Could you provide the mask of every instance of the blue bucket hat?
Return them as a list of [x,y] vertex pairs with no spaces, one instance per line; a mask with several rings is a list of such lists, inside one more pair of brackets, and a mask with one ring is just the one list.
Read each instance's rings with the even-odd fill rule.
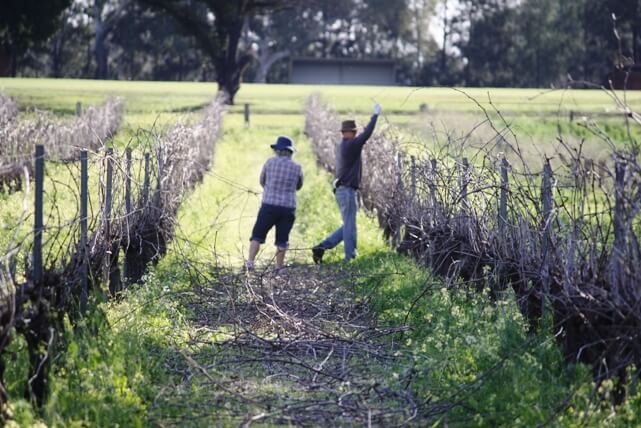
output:
[[276,143],[271,145],[270,147],[275,150],[288,150],[293,153],[295,151],[294,148],[292,139],[288,137],[284,136],[279,136],[276,141]]

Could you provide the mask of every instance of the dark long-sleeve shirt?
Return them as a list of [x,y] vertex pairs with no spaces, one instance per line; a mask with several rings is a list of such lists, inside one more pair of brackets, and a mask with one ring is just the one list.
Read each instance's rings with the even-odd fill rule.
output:
[[357,189],[360,184],[362,173],[362,163],[361,154],[365,143],[371,137],[377,121],[378,115],[373,115],[362,133],[356,136],[352,139],[343,138],[336,148],[336,170],[337,186],[347,186]]

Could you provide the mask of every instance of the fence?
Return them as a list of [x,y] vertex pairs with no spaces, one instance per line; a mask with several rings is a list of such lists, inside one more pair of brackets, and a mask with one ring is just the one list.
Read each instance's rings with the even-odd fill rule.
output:
[[[140,280],[147,266],[163,257],[174,232],[176,215],[185,193],[199,182],[211,165],[214,144],[218,137],[222,115],[222,104],[216,102],[206,109],[202,120],[191,127],[180,123],[161,135],[142,130],[135,141],[139,145],[124,150],[104,149],[92,156],[88,150],[79,150],[78,161],[51,159],[42,145],[36,147],[34,159],[34,198],[32,244],[26,235],[15,241],[0,262],[0,353],[4,352],[12,337],[12,328],[27,341],[31,364],[29,375],[28,389],[37,404],[42,404],[47,394],[47,375],[52,347],[57,343],[56,337],[63,328],[63,315],[67,313],[74,324],[90,308],[89,297],[94,293],[116,295],[126,285]],[[45,168],[62,165],[69,173],[68,181],[54,176],[46,180]],[[17,261],[26,251],[31,255],[22,270],[17,269]],[[6,391],[0,387],[0,401],[7,400]],[[25,227],[18,221],[17,228]]]
[[[365,207],[376,214],[385,234],[399,251],[413,255],[418,261],[444,277],[453,288],[468,285],[480,290],[488,286],[496,297],[509,287],[513,289],[520,308],[533,329],[537,329],[544,310],[549,309],[556,327],[565,333],[560,336],[568,359],[592,363],[597,381],[619,375],[619,387],[625,383],[626,367],[641,364],[641,350],[638,345],[641,328],[639,276],[641,272],[641,249],[639,245],[641,198],[641,168],[635,156],[622,151],[613,151],[611,163],[597,163],[581,157],[581,151],[568,147],[562,162],[555,169],[547,158],[541,171],[533,172],[527,162],[511,165],[499,153],[485,152],[471,153],[469,158],[453,158],[442,147],[430,154],[426,144],[420,153],[406,153],[392,128],[376,134],[363,153],[364,171],[361,192]],[[337,118],[313,96],[307,106],[306,134],[311,138],[318,161],[332,172],[335,164],[334,147]]]

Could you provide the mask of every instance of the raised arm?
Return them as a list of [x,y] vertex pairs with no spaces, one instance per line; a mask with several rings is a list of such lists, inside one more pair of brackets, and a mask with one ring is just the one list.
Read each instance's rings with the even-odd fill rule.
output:
[[354,138],[353,143],[358,146],[364,145],[366,141],[370,138],[373,132],[377,122],[378,117],[381,111],[381,107],[378,103],[374,107],[374,113],[371,117],[369,122],[362,133],[358,135]]

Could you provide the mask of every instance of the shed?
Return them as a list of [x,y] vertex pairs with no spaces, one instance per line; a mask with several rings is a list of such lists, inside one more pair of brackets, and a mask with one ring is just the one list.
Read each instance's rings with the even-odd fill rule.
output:
[[606,76],[606,87],[610,87],[609,83],[611,82],[614,89],[641,90],[641,64],[634,64],[616,68]]
[[396,85],[396,63],[392,60],[335,59],[300,57],[295,57],[290,60],[290,83],[307,84],[383,85]]

